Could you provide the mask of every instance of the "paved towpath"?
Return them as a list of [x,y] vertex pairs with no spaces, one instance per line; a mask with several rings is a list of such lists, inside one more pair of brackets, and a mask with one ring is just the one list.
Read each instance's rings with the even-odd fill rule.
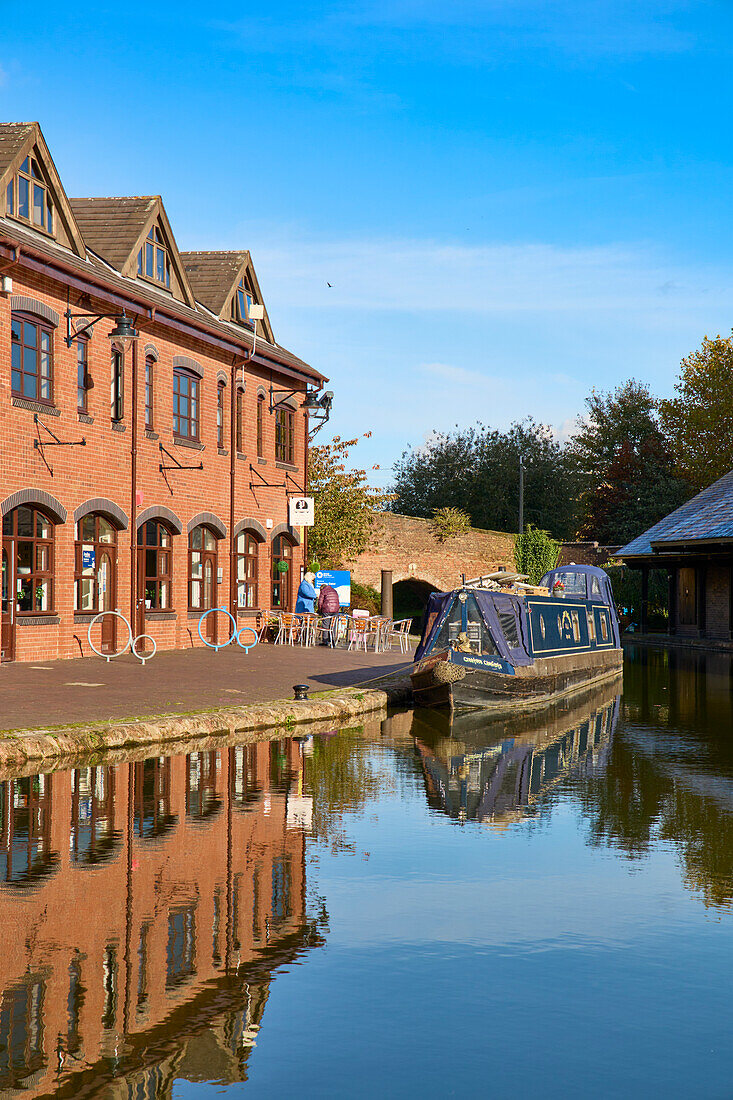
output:
[[408,667],[412,657],[395,652],[379,654],[327,649],[262,645],[246,654],[234,647],[215,652],[206,650],[161,651],[143,667],[129,653],[108,663],[98,658],[0,665],[0,730],[37,728],[166,714],[178,714],[293,697],[292,684],[308,683],[314,692],[358,684]]

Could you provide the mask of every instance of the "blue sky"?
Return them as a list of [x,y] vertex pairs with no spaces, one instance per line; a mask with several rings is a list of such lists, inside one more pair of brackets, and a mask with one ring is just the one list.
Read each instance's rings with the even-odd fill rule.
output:
[[680,359],[708,334],[729,333],[733,322],[731,79],[733,3],[708,0],[372,0],[350,3],[68,5],[68,10],[37,0],[32,21],[24,5],[4,5],[0,38],[0,115],[7,120],[38,119],[70,195],[162,193],[180,248],[251,248],[277,338],[330,376],[336,396],[331,427],[343,435],[374,432],[359,448],[363,464],[381,463],[381,482],[405,446],[420,444],[430,432],[479,420],[497,427],[529,414],[567,435],[590,387],[611,388],[631,375],[646,380],[659,394],[670,393]]

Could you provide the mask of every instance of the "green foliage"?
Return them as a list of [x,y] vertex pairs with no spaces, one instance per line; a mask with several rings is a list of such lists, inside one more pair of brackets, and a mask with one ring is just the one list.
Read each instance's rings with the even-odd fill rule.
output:
[[363,742],[355,731],[340,729],[338,736],[326,738],[314,737],[313,754],[308,759],[305,771],[305,786],[313,801],[311,832],[312,840],[334,852],[354,850],[353,842],[347,836],[345,823],[383,788],[384,777],[380,777],[371,764]]
[[[611,563],[603,567],[610,577],[615,600],[623,627],[632,622],[639,626],[641,611],[641,572],[624,565]],[[663,629],[668,620],[668,576],[666,570],[652,568],[649,573],[647,620],[649,626]]]
[[454,507],[433,508],[432,531],[441,542],[467,533],[471,525],[470,517],[464,510]]
[[575,465],[579,489],[577,538],[597,540],[603,544],[623,545],[679,507],[690,496],[690,486],[675,473],[671,452],[660,426],[656,403],[647,386],[631,379],[609,394],[593,390],[586,400],[587,415],[568,444],[568,455]]
[[379,614],[381,609],[381,594],[375,589],[367,585],[362,585],[352,580],[351,587],[351,603],[352,607],[368,610],[372,614]]
[[435,509],[456,508],[469,514],[473,527],[503,531],[516,531],[518,526],[519,460],[522,455],[525,467],[524,506],[526,520],[560,538],[570,537],[575,529],[576,490],[574,469],[548,426],[536,423],[530,418],[502,432],[480,424],[448,434],[436,434],[425,447],[405,452],[395,466],[395,494],[392,510],[409,515],[431,518]]
[[516,567],[519,572],[528,575],[530,583],[538,584],[543,575],[556,566],[561,546],[556,540],[552,539],[548,533],[529,524],[523,533],[517,536],[514,552]]
[[373,513],[391,499],[390,494],[369,486],[366,471],[359,469],[348,469],[346,463],[350,452],[359,439],[343,440],[337,435],[331,442],[310,448],[308,466],[308,486],[310,494],[314,497],[315,523],[309,531],[309,552],[326,568],[337,567],[361,553],[366,548],[373,522]]
[[678,473],[698,491],[733,469],[733,338],[718,335],[714,339],[704,338],[701,348],[682,360],[679,378],[675,385],[677,397],[660,402],[661,422],[669,442]]

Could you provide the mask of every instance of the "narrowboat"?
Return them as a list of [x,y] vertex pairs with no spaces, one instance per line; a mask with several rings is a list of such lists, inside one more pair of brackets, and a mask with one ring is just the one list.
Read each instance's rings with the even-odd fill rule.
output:
[[524,711],[619,676],[623,660],[618,619],[609,577],[603,570],[592,566],[572,565],[554,569],[545,575],[538,586],[523,585],[517,575],[492,574],[469,581],[449,593],[433,593],[429,598],[422,635],[411,676],[414,702],[417,706],[484,709],[499,712]]

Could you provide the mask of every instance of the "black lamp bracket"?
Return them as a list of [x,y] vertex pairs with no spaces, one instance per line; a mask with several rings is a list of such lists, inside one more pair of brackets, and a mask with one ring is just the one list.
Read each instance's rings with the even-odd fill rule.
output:
[[274,413],[277,407],[281,402],[289,399],[299,394],[307,394],[308,391],[294,389],[288,390],[275,390],[271,383],[269,391],[269,413]]
[[[53,475],[53,470],[45,456],[44,451],[45,447],[58,446],[86,446],[86,440],[83,436],[80,440],[66,441],[62,441],[36,413],[33,418],[34,423],[36,426],[36,437],[33,441],[34,449],[39,450],[42,458],[52,477]],[[41,435],[41,429],[51,437],[50,439],[46,438]]]
[[[275,488],[287,488],[287,481],[272,483],[268,482],[266,478],[261,474],[259,470],[250,463],[249,467],[250,471],[250,481],[249,486],[252,491],[262,487]],[[253,482],[252,475],[256,475],[260,482]]]
[[193,466],[185,466],[180,463],[176,456],[167,450],[162,443],[159,442],[159,449],[161,453],[167,455],[175,465],[166,465],[161,461],[159,467],[161,474],[167,471],[186,470],[184,471],[195,470],[204,470],[203,462]]
[[[67,322],[67,333],[65,339],[67,347],[70,347],[77,338],[91,331],[98,321],[104,318],[117,318],[120,313],[101,313],[97,314],[83,313],[74,314],[68,308],[65,314]],[[85,324],[78,323],[86,320]]]

